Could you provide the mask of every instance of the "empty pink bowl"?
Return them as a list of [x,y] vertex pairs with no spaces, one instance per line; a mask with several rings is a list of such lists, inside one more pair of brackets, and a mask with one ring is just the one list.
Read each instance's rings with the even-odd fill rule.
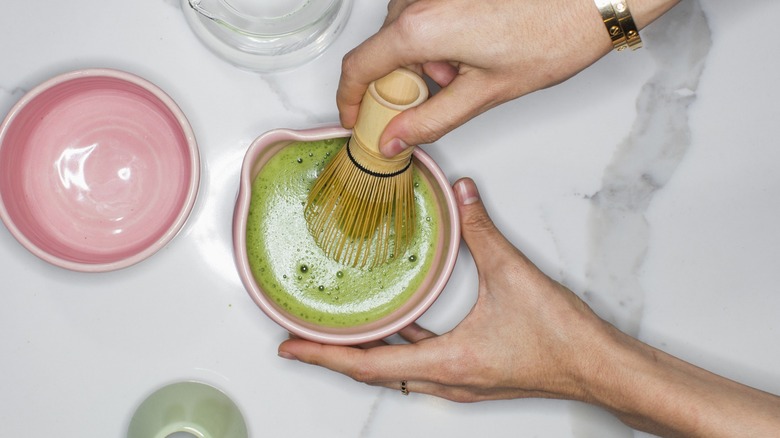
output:
[[15,238],[33,254],[52,264],[75,271],[96,272],[124,268],[149,257],[169,242],[183,226],[195,202],[200,177],[200,162],[196,141],[187,119],[171,98],[153,84],[132,74],[108,69],[92,69],[72,72],[52,78],[27,93],[11,110],[0,126],[0,217]]
[[[435,250],[430,267],[419,287],[396,309],[383,317],[363,324],[337,327],[318,324],[294,314],[270,298],[256,280],[251,269],[247,246],[247,232],[252,194],[252,183],[265,164],[278,152],[294,142],[306,142],[349,137],[351,132],[340,127],[330,127],[307,130],[274,130],[261,135],[251,145],[246,153],[241,172],[239,192],[234,213],[233,228],[234,255],[240,277],[251,298],[267,316],[291,333],[303,338],[327,344],[354,345],[381,339],[391,335],[418,319],[435,301],[446,286],[456,262],[460,240],[460,226],[457,206],[452,188],[446,177],[430,156],[418,147],[414,152],[415,164],[431,189],[440,220],[438,233],[435,237]],[[284,186],[276,189],[284,191]],[[288,251],[297,251],[291,247]]]

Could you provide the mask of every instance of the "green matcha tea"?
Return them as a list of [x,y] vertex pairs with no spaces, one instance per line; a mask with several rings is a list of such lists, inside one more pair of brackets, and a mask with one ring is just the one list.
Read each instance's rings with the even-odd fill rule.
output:
[[347,139],[330,139],[321,141],[294,143],[281,149],[264,166],[253,182],[246,234],[248,260],[255,279],[270,298],[287,311],[303,320],[319,325],[338,327],[356,326],[376,321],[401,306],[425,279],[433,260],[440,219],[429,182],[415,168],[414,179],[417,225],[412,241],[405,254],[394,254],[389,262],[372,268],[360,268],[343,265],[329,258],[317,245],[308,230],[304,215],[307,196],[316,178],[326,164],[344,144]]

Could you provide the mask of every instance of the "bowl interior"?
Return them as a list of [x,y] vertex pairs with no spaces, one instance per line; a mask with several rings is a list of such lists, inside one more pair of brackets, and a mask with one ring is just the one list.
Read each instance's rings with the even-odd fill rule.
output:
[[120,72],[100,70],[64,75],[43,84],[26,95],[10,112],[0,131],[0,196],[4,221],[17,239],[35,254],[52,263],[75,270],[108,270],[126,266],[141,260],[168,242],[183,224],[194,202],[199,176],[199,159],[192,131],[178,107],[157,88],[139,78]]
[[172,437],[172,436],[236,438],[247,438],[249,435],[244,418],[238,406],[223,392],[211,385],[195,381],[182,381],[169,384],[150,394],[137,408],[130,421],[126,436],[128,438]]
[[394,333],[415,320],[426,311],[440,294],[450,276],[456,260],[460,237],[460,231],[456,205],[450,184],[433,160],[419,148],[415,152],[414,158],[416,167],[434,195],[435,205],[441,220],[438,233],[435,237],[436,249],[431,266],[420,286],[407,301],[391,313],[375,321],[360,325],[347,327],[334,327],[319,325],[293,315],[269,298],[253,276],[247,258],[246,226],[251,194],[251,184],[266,162],[276,153],[291,143],[297,141],[310,141],[349,136],[349,131],[338,128],[307,131],[274,131],[257,139],[250,148],[245,159],[239,196],[234,219],[234,242],[239,273],[251,297],[269,317],[294,334],[312,340],[334,344],[355,344],[383,338]]

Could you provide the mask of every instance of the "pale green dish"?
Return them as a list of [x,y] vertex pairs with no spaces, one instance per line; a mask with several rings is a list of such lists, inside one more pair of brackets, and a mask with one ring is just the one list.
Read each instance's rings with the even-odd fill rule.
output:
[[164,386],[150,395],[139,405],[132,418],[128,427],[127,438],[165,438],[178,433],[200,438],[248,438],[249,434],[243,416],[234,402],[221,391],[209,385],[193,381],[183,381]]

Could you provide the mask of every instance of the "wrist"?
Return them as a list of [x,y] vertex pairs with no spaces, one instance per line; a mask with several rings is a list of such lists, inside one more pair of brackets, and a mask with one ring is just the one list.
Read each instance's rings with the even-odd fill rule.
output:
[[658,18],[679,2],[679,0],[590,0],[591,15],[599,17],[601,40],[610,41],[614,50],[621,51],[628,48],[635,50],[643,46],[639,35],[639,31]]
[[605,322],[604,330],[601,335],[591,347],[592,360],[589,367],[583,370],[582,377],[582,384],[585,389],[582,401],[603,407],[619,415],[633,416],[638,408],[636,402],[631,395],[639,385],[638,378],[646,375],[644,370],[647,359],[640,343],[617,329],[613,326]]
[[609,400],[609,396],[615,394],[611,385],[615,383],[615,376],[622,374],[624,368],[619,364],[627,362],[629,355],[624,346],[624,334],[605,321],[600,319],[590,330],[581,332],[585,340],[581,345],[580,352],[576,365],[572,367],[574,380],[577,390],[572,393],[572,400],[579,401],[604,407],[613,410],[614,403]]
[[[578,400],[601,407],[609,411],[630,427],[664,436],[673,435],[682,429],[677,425],[672,425],[679,409],[681,401],[674,398],[680,394],[673,395],[673,387],[680,378],[668,362],[671,357],[621,332],[611,325],[605,322],[605,329],[598,341],[592,345],[593,358],[588,368],[584,370],[582,376],[583,398]],[[688,420],[695,421],[692,414]]]
[[578,301],[580,305],[574,307],[574,312],[569,312],[557,319],[553,319],[552,324],[558,327],[569,327],[562,332],[569,333],[559,343],[565,347],[553,355],[553,363],[559,367],[561,380],[552,386],[554,394],[560,398],[605,406],[603,393],[609,393],[610,389],[604,387],[611,380],[608,376],[619,370],[615,365],[617,356],[623,354],[621,344],[623,334],[595,314],[584,302]]
[[636,26],[641,30],[661,16],[669,10],[679,2],[679,0],[628,0],[628,1]]
[[607,329],[596,343],[591,344],[593,360],[582,375],[583,397],[579,400],[600,406],[612,412],[622,421],[633,428],[663,436],[717,437],[746,436],[769,436],[777,430],[777,419],[780,414],[780,398],[724,378],[658,350],[607,325]]

